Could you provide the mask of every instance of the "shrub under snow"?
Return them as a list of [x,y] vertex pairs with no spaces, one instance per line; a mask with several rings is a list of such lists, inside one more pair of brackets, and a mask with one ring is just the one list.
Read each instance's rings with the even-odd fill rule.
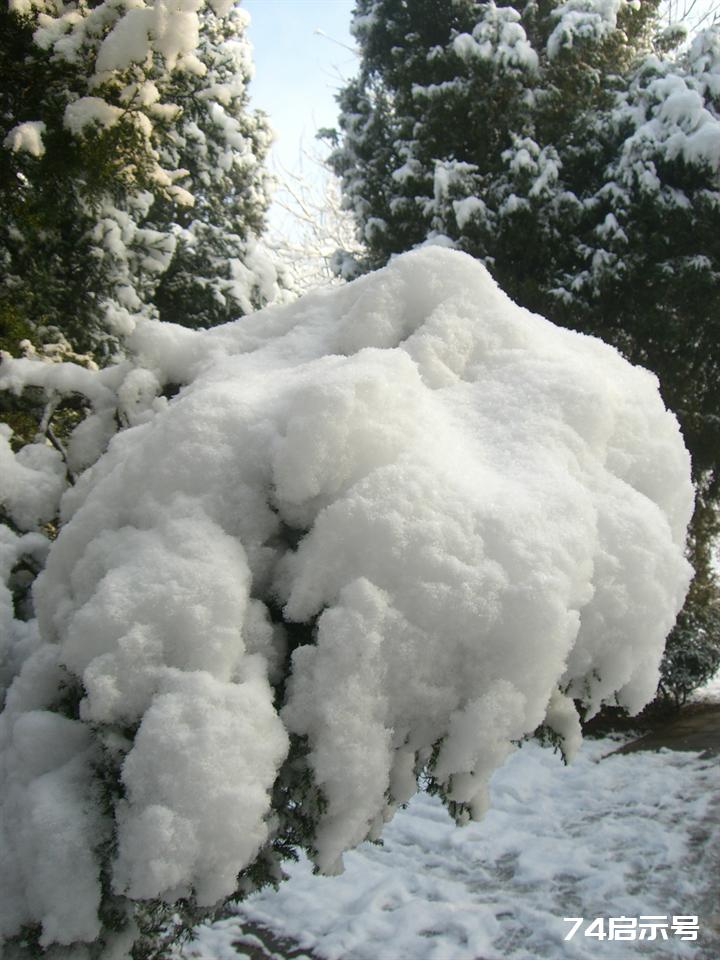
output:
[[[571,754],[580,737],[573,697],[595,709],[609,697],[637,712],[655,693],[663,644],[685,595],[690,573],[683,551],[692,502],[689,462],[675,419],[662,405],[655,378],[597,340],[559,328],[513,304],[470,256],[430,247],[402,256],[378,273],[204,332],[146,321],[129,338],[134,361],[98,372],[28,360],[3,363],[0,384],[17,390],[28,384],[85,395],[93,410],[70,441],[65,459],[79,480],[62,497],[60,530],[33,590],[37,624],[15,621],[7,661],[17,669],[0,722],[3,869],[0,875],[0,933],[9,938],[35,923],[42,944],[94,941],[121,956],[134,935],[132,901],[188,901],[201,909],[251,887],[291,843],[303,843],[324,872],[340,869],[342,851],[379,832],[396,807],[413,795],[419,775],[444,796],[459,819],[483,815],[489,778],[521,738],[545,721]],[[60,454],[42,446],[14,457],[5,445],[0,497],[33,551],[39,549],[36,527],[55,512]],[[2,543],[7,571],[24,548],[9,531]],[[129,424],[85,473],[117,419]]]

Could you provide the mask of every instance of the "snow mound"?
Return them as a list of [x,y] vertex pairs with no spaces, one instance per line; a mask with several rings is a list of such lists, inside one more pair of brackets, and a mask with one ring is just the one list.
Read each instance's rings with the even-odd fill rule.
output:
[[[137,360],[116,390],[133,409],[132,423],[63,497],[63,527],[36,584],[35,603],[43,641],[10,688],[0,728],[3,785],[2,842],[17,870],[0,878],[0,930],[7,935],[34,918],[46,925],[46,943],[91,936],[97,899],[98,851],[114,836],[111,882],[114,893],[136,898],[195,896],[204,905],[232,894],[238,871],[253,861],[275,828],[269,793],[293,738],[307,745],[307,763],[324,799],[312,846],[322,871],[339,870],[342,851],[372,835],[415,790],[417,772],[426,767],[460,817],[482,815],[490,776],[521,738],[547,718],[571,753],[580,737],[571,697],[583,698],[592,710],[614,693],[633,712],[653,696],[665,637],[684,598],[690,574],[683,546],[693,498],[688,459],[675,418],[663,408],[655,378],[597,340],[561,329],[511,303],[476,260],[435,246],[403,255],[377,273],[204,332],[146,321],[129,338]],[[69,841],[50,846],[43,866],[33,825],[50,799]],[[120,769],[113,809],[92,817],[78,795],[96,796],[98,770]],[[74,718],[59,717],[58,695],[70,677],[83,681]],[[35,752],[48,729],[58,746]],[[30,376],[28,364],[9,368],[9,378]],[[62,873],[63,913],[53,900]]]

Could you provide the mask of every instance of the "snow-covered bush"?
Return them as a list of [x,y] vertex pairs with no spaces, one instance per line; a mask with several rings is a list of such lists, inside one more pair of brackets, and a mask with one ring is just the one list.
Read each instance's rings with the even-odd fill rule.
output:
[[[377,273],[205,332],[150,322],[139,323],[128,342],[133,359],[100,371],[24,359],[2,363],[0,387],[82,394],[90,412],[65,445],[2,446],[0,501],[16,529],[2,540],[2,572],[10,579],[24,554],[47,560],[33,587],[34,609],[12,613],[9,587],[3,595],[5,705],[0,720],[1,821],[0,931],[20,956],[35,943],[57,946],[53,957],[144,956],[141,933],[167,932],[274,877],[293,846],[303,846],[325,873],[340,870],[343,850],[374,836],[423,779],[446,800],[459,821],[483,815],[489,778],[518,741],[544,721],[572,753],[580,737],[574,698],[592,712],[610,697],[636,712],[655,692],[663,642],[685,597],[690,571],[682,550],[693,498],[688,459],[675,418],[664,409],[654,377],[596,339],[561,329],[513,304],[468,255],[430,247],[399,258]],[[48,545],[43,526],[58,514],[59,535]]]
[[661,696],[676,706],[682,706],[693,691],[713,678],[720,667],[720,609],[717,605],[697,606],[689,607],[682,611],[669,637],[661,669],[659,689]]

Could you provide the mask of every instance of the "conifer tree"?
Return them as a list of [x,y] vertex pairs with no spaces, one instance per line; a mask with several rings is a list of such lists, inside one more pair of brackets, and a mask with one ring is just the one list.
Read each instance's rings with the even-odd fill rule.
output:
[[246,16],[237,6],[221,17],[208,7],[200,15],[200,40],[196,55],[205,71],[173,73],[170,99],[180,107],[179,115],[164,139],[160,153],[167,166],[187,170],[187,182],[194,199],[192,206],[179,204],[173,197],[159,196],[148,216],[154,228],[171,233],[176,242],[171,264],[162,275],[152,298],[161,319],[196,327],[205,327],[228,321],[264,305],[277,294],[275,268],[256,240],[264,229],[264,219],[269,200],[269,177],[263,164],[272,138],[265,116],[248,110],[248,86],[251,76],[250,47],[244,36]]
[[0,227],[0,310],[9,332],[2,346],[17,351],[17,341],[33,331],[36,342],[62,334],[74,349],[109,357],[139,316],[165,316],[197,327],[230,318],[264,303],[274,292],[274,272],[255,244],[269,199],[262,164],[270,137],[264,117],[247,112],[248,48],[243,36],[246,17],[223,0],[208,6],[161,0],[149,5],[99,3],[91,6],[13,0],[0,14],[0,72],[4,79],[0,96],[0,201],[6,214]]
[[477,4],[470,0],[437,3],[360,0],[353,27],[362,52],[361,72],[340,94],[342,140],[331,159],[369,242],[369,265],[381,264],[393,253],[441,233],[483,260],[495,261],[498,220],[516,211],[502,202],[531,177],[537,194],[551,186],[559,141],[577,117],[610,101],[609,83],[625,67],[645,37],[655,3],[644,3],[639,11],[621,3],[601,14],[593,11],[593,3],[527,5],[521,13],[514,5]]

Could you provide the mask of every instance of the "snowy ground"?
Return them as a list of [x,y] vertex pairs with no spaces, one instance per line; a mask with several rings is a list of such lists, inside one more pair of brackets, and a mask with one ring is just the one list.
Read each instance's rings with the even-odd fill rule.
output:
[[[697,754],[666,751],[608,756],[618,742],[607,739],[586,742],[572,766],[564,767],[557,755],[534,744],[524,745],[492,779],[492,807],[483,822],[457,829],[438,802],[424,795],[415,798],[386,829],[383,846],[366,845],[345,857],[346,872],[338,878],[315,877],[307,861],[289,867],[290,879],[276,892],[261,893],[243,905],[242,914],[199,929],[197,939],[181,954],[185,960],[237,960],[243,915],[326,960],[530,960],[534,958],[570,958],[580,960],[683,957],[711,960],[720,956],[720,921],[717,891],[720,860],[720,764]],[[684,941],[670,931],[668,940],[604,941],[582,935],[585,924],[570,942],[564,940],[571,927],[562,917],[637,917],[699,915],[698,943]],[[720,676],[703,694],[720,699]]]

